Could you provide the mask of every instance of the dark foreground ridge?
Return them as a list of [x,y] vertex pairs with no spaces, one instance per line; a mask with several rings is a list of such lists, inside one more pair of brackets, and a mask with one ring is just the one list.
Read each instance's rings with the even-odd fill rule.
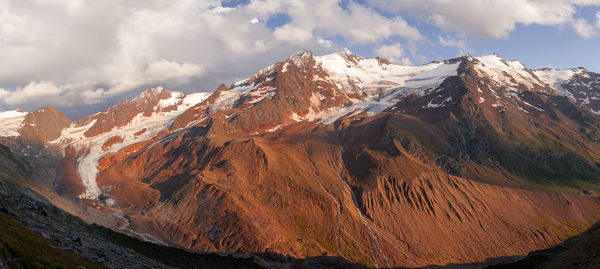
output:
[[487,269],[512,269],[541,268],[600,268],[600,221],[586,231],[567,240],[562,243],[551,248],[530,253],[526,258],[516,262],[502,265],[491,266]]
[[[0,179],[0,231],[0,268],[172,268],[323,268],[366,268],[362,265],[353,264],[340,257],[317,257],[300,260],[273,254],[246,254],[193,253],[180,249],[156,245],[152,243],[142,241],[97,225],[88,225],[78,218],[66,213],[55,207],[43,202],[41,197],[29,190]],[[259,255],[273,259],[271,260],[262,259]]]

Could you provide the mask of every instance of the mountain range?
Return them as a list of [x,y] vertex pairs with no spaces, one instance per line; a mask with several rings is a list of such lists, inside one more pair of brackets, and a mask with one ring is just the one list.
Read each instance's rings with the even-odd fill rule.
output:
[[14,111],[0,112],[0,140],[24,165],[18,166],[5,159],[2,178],[23,177],[19,184],[32,189],[55,206],[90,223],[97,224],[153,244],[199,252],[250,253],[260,256],[279,255],[293,259],[338,256],[358,265],[387,268],[455,264],[481,264],[515,261],[533,251],[548,248],[588,229],[600,219],[600,75],[581,68],[566,70],[547,69],[531,70],[518,61],[507,61],[498,55],[467,56],[416,66],[400,66],[381,58],[365,58],[350,54],[313,55],[310,51],[299,51],[285,60],[263,69],[249,78],[209,92],[186,94],[158,87],[145,90],[135,98],[75,121],[50,106],[34,112]]

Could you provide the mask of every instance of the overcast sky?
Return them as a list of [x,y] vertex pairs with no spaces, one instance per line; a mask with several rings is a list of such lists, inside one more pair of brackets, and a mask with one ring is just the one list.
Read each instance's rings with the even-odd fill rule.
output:
[[72,118],[77,118],[138,94],[143,89],[159,85],[185,92],[212,91],[221,83],[229,84],[252,75],[262,68],[286,58],[297,49],[310,49],[316,54],[348,51],[364,57],[382,56],[398,64],[419,64],[466,54],[481,55],[496,52],[508,59],[519,59],[531,68],[547,67],[566,68],[581,66],[600,73],[600,0],[279,0],[214,1],[210,0],[0,0],[0,111],[19,108],[31,111],[46,105],[55,106]]

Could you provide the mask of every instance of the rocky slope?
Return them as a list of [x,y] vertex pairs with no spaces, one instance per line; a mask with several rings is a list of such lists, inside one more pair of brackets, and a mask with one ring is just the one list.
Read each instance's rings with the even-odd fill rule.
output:
[[172,268],[341,268],[365,268],[339,258],[321,257],[303,260],[299,260],[284,256],[266,255],[262,258],[246,253],[233,254],[201,253],[188,252],[181,249],[155,245],[117,233],[97,225],[88,225],[80,219],[55,207],[44,197],[30,188],[31,180],[21,176],[27,174],[26,170],[27,162],[21,158],[13,156],[8,149],[0,145],[0,226],[4,232],[0,234],[0,268],[7,268]]
[[530,253],[526,258],[514,263],[493,266],[487,267],[491,269],[516,268],[596,268],[600,267],[600,223],[597,223],[584,232],[567,240],[560,244],[551,248]]
[[[600,218],[599,184],[600,180],[600,119],[596,114],[597,75],[585,70],[530,70],[518,61],[506,61],[497,55],[477,57],[468,56],[420,66],[398,66],[381,59],[368,59],[346,54],[314,56],[309,52],[299,52],[286,60],[266,68],[246,80],[218,88],[213,94],[186,95],[153,88],[140,96],[80,120],[43,140],[58,161],[56,189],[62,197],[82,198],[87,204],[116,219],[115,229],[149,241],[201,251],[276,253],[295,257],[338,256],[370,266],[386,267],[479,262],[495,257],[524,255],[533,250],[546,248],[586,229]],[[11,112],[4,133],[8,144],[21,138],[22,112]]]

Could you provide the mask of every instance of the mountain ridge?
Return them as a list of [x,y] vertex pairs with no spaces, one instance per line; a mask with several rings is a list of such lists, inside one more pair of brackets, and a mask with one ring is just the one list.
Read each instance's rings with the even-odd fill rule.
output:
[[[120,222],[112,229],[143,238],[148,235],[167,244],[195,250],[237,252],[273,252],[300,258],[318,255],[341,256],[364,265],[385,267],[478,262],[491,257],[520,255],[549,246],[580,232],[600,218],[600,203],[597,198],[600,151],[596,97],[598,74],[586,72],[553,75],[547,70],[531,71],[518,61],[506,61],[496,55],[478,57],[466,56],[420,66],[398,66],[381,59],[371,59],[345,54],[318,56],[302,51],[228,87],[222,84],[215,93],[191,96],[156,88],[71,124],[45,145],[59,164],[54,167],[57,180],[52,183],[72,188],[61,195],[86,203]],[[16,153],[28,148],[16,135],[2,138]],[[21,124],[10,117],[13,126]]]

